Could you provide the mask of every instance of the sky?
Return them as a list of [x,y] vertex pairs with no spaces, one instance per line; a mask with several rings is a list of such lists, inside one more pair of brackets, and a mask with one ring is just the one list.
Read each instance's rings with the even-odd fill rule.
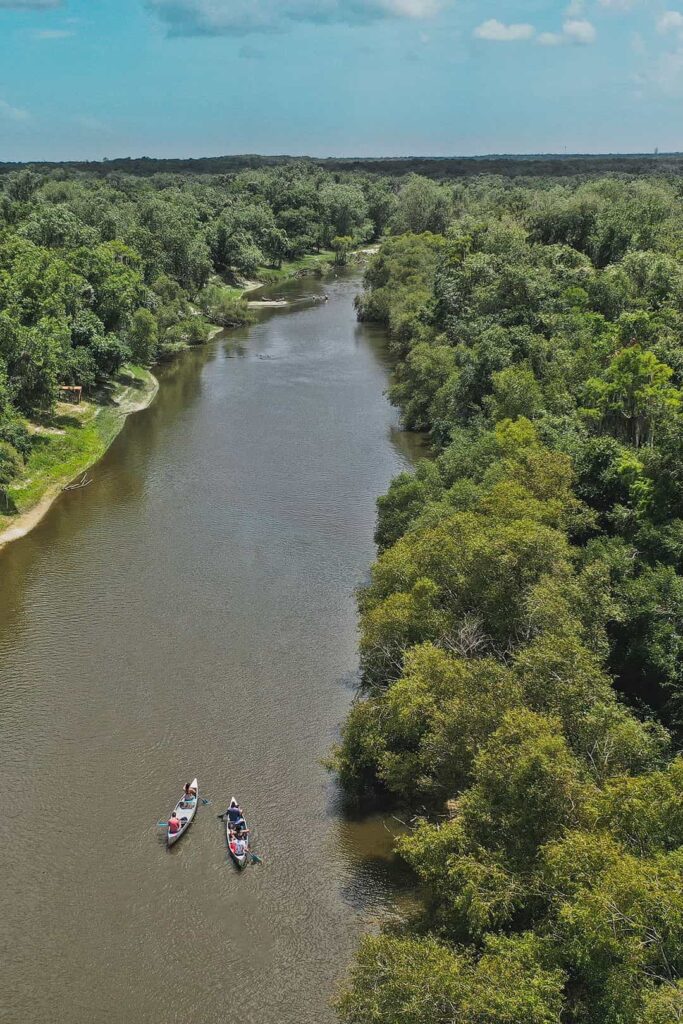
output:
[[0,160],[64,160],[146,155],[173,157],[250,153],[328,156],[470,155],[496,153],[683,151],[683,1],[649,0],[225,0],[0,0]]

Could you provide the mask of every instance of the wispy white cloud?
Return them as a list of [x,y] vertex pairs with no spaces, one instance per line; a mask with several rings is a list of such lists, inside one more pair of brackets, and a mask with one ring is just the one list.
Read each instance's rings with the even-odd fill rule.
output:
[[16,122],[21,122],[25,123],[31,119],[29,111],[12,105],[3,99],[0,99],[0,118]]
[[563,26],[563,34],[567,41],[579,45],[588,45],[594,43],[597,37],[596,29],[590,21],[583,19],[567,20]]
[[455,0],[145,0],[146,7],[164,23],[170,36],[197,35],[244,35],[257,32],[280,31],[297,22],[328,23],[336,22],[365,23],[382,19],[403,19],[420,20],[432,17]]
[[582,18],[567,18],[559,32],[545,32],[537,33],[535,27],[528,23],[520,23],[506,24],[496,19],[487,20],[475,28],[473,34],[476,38],[499,42],[514,42],[534,39],[537,45],[548,47],[554,47],[564,45],[590,45],[597,39],[597,32],[592,22]]
[[[440,0],[380,0],[378,6],[388,14],[399,17],[404,17],[418,19],[432,17],[441,9],[446,5]],[[367,6],[370,8],[374,5],[368,2]]]
[[683,15],[680,11],[668,10],[661,15],[657,21],[657,29],[660,34],[677,34],[683,32]]
[[566,40],[561,33],[545,32],[539,34],[536,40],[537,43],[542,46],[558,46],[563,44]]
[[540,33],[536,39],[537,44],[548,47],[566,45],[589,45],[596,41],[597,33],[592,23],[584,19],[569,19],[563,24],[561,32],[548,32]]
[[[657,31],[663,38],[663,43],[666,49],[652,52],[651,57],[643,69],[640,81],[644,88],[667,96],[678,97],[683,96],[683,13],[677,10],[664,10],[656,20]],[[648,56],[648,50],[643,41],[636,51],[642,56]]]
[[489,19],[475,28],[473,34],[477,38],[489,41],[510,42],[529,40],[535,35],[535,29],[533,25],[526,23],[505,24],[496,19]]
[[600,6],[607,9],[617,11],[623,11],[631,9],[638,0],[599,0]]

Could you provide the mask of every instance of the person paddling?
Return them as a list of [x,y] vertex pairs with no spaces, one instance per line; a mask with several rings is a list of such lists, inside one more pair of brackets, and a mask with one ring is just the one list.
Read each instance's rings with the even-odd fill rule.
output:
[[243,812],[233,797],[223,817],[228,819],[229,822],[234,826],[238,821],[243,820]]
[[179,831],[181,827],[181,823],[174,811],[171,817],[168,822],[168,829],[170,834],[173,835]]

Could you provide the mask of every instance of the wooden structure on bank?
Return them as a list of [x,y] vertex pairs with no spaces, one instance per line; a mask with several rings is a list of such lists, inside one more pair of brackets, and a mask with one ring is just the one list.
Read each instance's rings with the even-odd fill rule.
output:
[[71,402],[75,404],[80,404],[82,396],[82,386],[69,386],[65,385],[59,387],[60,394],[63,394],[64,400]]

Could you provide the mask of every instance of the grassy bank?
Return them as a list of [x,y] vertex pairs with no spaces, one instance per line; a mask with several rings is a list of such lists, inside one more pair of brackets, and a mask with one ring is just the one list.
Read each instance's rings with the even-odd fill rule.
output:
[[259,280],[266,284],[278,284],[290,279],[317,273],[323,273],[332,266],[335,255],[332,250],[323,250],[317,253],[307,254],[295,260],[286,261],[277,269],[266,267],[259,268],[257,275]]
[[[295,260],[284,261],[279,269],[263,266],[258,268],[253,279],[233,285],[221,281],[221,287],[225,294],[235,301],[249,298],[250,293],[264,286],[282,283],[296,278],[325,273],[331,270],[335,262],[335,253],[331,250],[321,250],[320,252],[307,254]],[[348,255],[348,265],[363,266],[379,247],[375,245],[355,250]]]
[[[127,363],[114,381],[95,396],[76,405],[60,401],[51,416],[28,423],[33,439],[33,446],[20,473],[7,489],[5,507],[0,506],[0,546],[27,533],[43,516],[62,489],[82,474],[100,459],[121,429],[128,415],[149,405],[157,392],[157,382],[150,370]],[[244,282],[237,286],[221,284],[222,290],[234,300],[240,300],[259,287],[329,270],[334,260],[334,252],[326,250],[286,262],[278,269],[259,267],[257,280]],[[220,332],[224,327],[214,326],[210,336]]]
[[236,300],[248,297],[249,293],[263,286],[280,283],[303,276],[323,273],[330,269],[333,264],[335,253],[330,250],[323,250],[317,253],[307,254],[295,260],[283,261],[280,268],[264,266],[258,268],[253,280],[244,281],[237,285],[224,284],[224,290],[230,297]]
[[51,416],[29,423],[34,444],[22,470],[8,489],[6,506],[0,514],[0,545],[25,534],[39,520],[62,489],[100,459],[121,429],[128,415],[148,406],[156,395],[158,384],[151,372],[143,367],[126,364],[112,383],[91,399],[84,400],[78,405],[60,402]]

